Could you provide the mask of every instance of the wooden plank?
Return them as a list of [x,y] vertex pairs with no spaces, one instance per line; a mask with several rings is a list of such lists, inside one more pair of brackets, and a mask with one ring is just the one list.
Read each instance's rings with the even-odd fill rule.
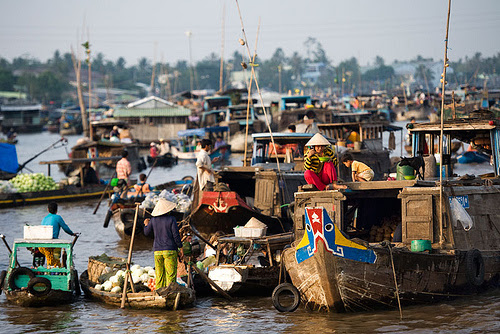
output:
[[112,156],[108,157],[88,158],[64,159],[60,160],[45,161],[42,161],[38,163],[42,165],[59,164],[64,164],[81,163],[92,162],[107,161],[111,160],[116,161],[121,159],[123,157],[119,156]]
[[400,188],[411,187],[417,184],[417,180],[400,180],[396,181],[381,181],[359,182],[348,182],[344,183],[349,189],[354,190],[366,190],[389,189],[396,189]]

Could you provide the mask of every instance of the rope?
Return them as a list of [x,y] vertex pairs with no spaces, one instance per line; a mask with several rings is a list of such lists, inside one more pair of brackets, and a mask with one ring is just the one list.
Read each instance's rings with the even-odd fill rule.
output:
[[397,281],[396,273],[395,271],[393,257],[392,248],[389,242],[387,245],[387,246],[389,250],[391,260],[391,264],[394,280],[396,292],[397,299],[398,301],[398,305],[400,316],[400,320],[404,319],[403,318],[401,305],[399,291]]

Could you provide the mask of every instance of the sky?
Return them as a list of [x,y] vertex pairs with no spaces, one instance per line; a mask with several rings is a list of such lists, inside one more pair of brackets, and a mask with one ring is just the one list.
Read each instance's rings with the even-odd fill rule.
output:
[[[92,54],[104,53],[105,59],[115,61],[120,57],[125,58],[127,66],[135,65],[142,56],[155,62],[163,61],[173,64],[179,60],[200,60],[212,53],[220,56],[222,48],[222,30],[224,20],[224,57],[229,58],[235,50],[247,53],[237,40],[243,36],[236,0],[23,0],[15,1],[1,0],[0,5],[0,56],[10,61],[17,56],[30,57],[45,61],[53,56],[55,50],[65,53],[77,48],[83,41],[90,40]],[[258,30],[257,55],[266,60],[280,46],[288,57],[296,51],[303,55],[308,55],[304,43],[308,37],[314,37],[321,43],[333,65],[352,57],[357,57],[361,65],[372,64],[378,54],[389,64],[395,59],[402,60],[414,59],[417,55],[438,60],[443,58],[448,0],[342,0],[238,0],[250,51],[254,50]],[[500,53],[500,0],[453,0],[451,8],[449,39],[449,59],[454,62],[480,51],[485,58]],[[188,30],[191,35],[189,44]]]

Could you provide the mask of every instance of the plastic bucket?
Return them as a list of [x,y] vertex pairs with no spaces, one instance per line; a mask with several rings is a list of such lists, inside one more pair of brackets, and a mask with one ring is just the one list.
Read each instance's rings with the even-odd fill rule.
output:
[[414,170],[411,166],[400,166],[398,162],[397,169],[397,173],[396,180],[411,180],[415,179]]
[[118,184],[119,179],[117,178],[112,178],[110,182],[110,186],[112,187],[116,187]]
[[430,240],[412,240],[411,243],[411,251],[414,252],[422,252],[428,250],[430,251],[432,249]]

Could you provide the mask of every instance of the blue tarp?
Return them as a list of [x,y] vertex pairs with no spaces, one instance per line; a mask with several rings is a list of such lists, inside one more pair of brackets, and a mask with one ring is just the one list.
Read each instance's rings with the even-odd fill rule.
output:
[[196,136],[202,138],[204,137],[206,133],[210,133],[227,132],[229,131],[229,127],[225,126],[213,126],[215,127],[211,127],[192,129],[182,130],[177,133],[179,137],[191,137]]
[[17,158],[17,154],[15,145],[8,144],[4,143],[0,143],[0,170],[10,173],[17,173],[18,168],[19,166]]

